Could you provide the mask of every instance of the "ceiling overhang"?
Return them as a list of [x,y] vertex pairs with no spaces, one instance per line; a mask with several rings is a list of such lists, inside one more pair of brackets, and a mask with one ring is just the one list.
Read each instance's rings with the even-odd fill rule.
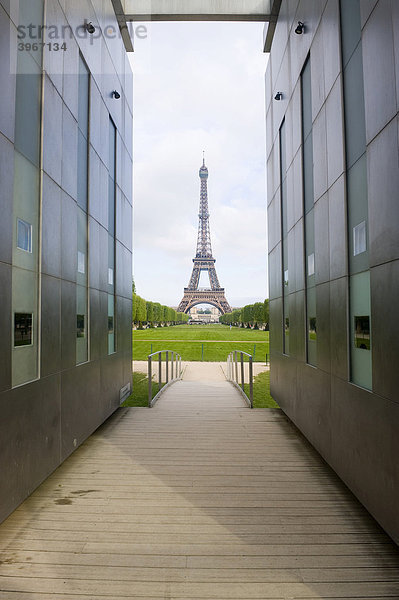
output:
[[265,21],[270,13],[272,0],[122,0],[127,20],[138,21],[183,21],[191,20],[214,21],[239,20],[246,21]]
[[281,0],[112,0],[115,12],[127,51],[133,51],[133,44],[128,24],[133,21],[139,22],[154,21],[232,21],[265,22],[264,51],[268,52],[270,50],[281,2]]

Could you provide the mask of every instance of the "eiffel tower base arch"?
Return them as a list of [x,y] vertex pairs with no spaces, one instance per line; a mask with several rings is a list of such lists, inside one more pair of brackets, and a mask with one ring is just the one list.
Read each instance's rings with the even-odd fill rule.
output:
[[218,309],[223,314],[231,312],[231,308],[226,299],[224,288],[204,290],[193,290],[188,288],[184,288],[184,296],[178,307],[178,312],[188,313],[190,309],[199,304],[210,304]]

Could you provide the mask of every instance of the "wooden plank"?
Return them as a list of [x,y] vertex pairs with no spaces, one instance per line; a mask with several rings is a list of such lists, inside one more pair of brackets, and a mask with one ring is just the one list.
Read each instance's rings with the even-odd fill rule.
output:
[[[48,594],[31,592],[26,593],[9,591],[5,592],[0,592],[0,600],[47,600],[55,596],[50,592]],[[56,600],[98,600],[99,596],[97,594],[96,596],[84,594],[57,594]],[[166,590],[167,595],[159,596],[140,596],[134,595],[134,600],[158,600],[160,598],[168,600],[171,598],[170,593]],[[365,596],[362,600],[381,600],[382,596]],[[303,597],[303,600],[320,600],[320,596],[315,596],[314,595]],[[341,596],[338,600],[352,600],[360,597],[352,596],[351,597],[345,596],[346,597]],[[133,597],[131,593],[126,596],[118,595],[118,598],[125,598],[129,600]],[[203,600],[202,597],[190,595],[190,600]],[[243,596],[239,600],[253,600],[253,597]],[[223,595],[218,597],[218,600],[229,600],[228,597]],[[323,596],[323,600],[329,600],[337,596]],[[281,599],[276,597],[274,598],[270,597],[268,600],[279,600]],[[396,595],[389,598],[397,599]]]
[[306,569],[290,568],[272,568],[264,566],[263,568],[212,568],[204,569],[161,567],[140,567],[100,564],[85,565],[79,564],[74,565],[51,563],[38,563],[26,562],[24,563],[12,563],[3,565],[2,576],[14,577],[51,578],[67,580],[111,580],[141,582],[160,582],[164,581],[175,582],[185,581],[190,582],[225,582],[250,583],[254,582],[263,583],[286,583],[301,582],[305,583],[364,582],[399,582],[399,573],[397,568],[310,568]]
[[[233,525],[238,527],[245,526],[247,531],[262,526],[278,524],[283,527],[292,523],[298,525],[322,525],[353,526],[358,531],[364,530],[381,532],[378,526],[370,520],[366,520],[362,516],[342,514],[324,515],[299,515],[294,516],[277,513],[270,514],[264,510],[246,513],[238,510],[232,511],[219,511],[216,522],[212,514],[189,511],[182,511],[174,514],[170,512],[164,513],[129,513],[128,516],[119,512],[112,512],[108,509],[106,513],[95,513],[93,519],[97,524],[101,523],[131,525],[137,525],[143,527],[160,524],[177,524],[209,526],[214,527],[218,525],[231,527]],[[21,528],[28,525],[34,527],[38,523],[54,521],[64,524],[69,522],[76,524],[88,521],[86,512],[69,512],[63,511],[62,520],[57,506],[48,508],[37,515],[36,519],[32,521],[28,512],[19,512],[9,519],[7,526]]]
[[[331,524],[296,524],[286,525],[280,522],[276,523],[240,524],[233,522],[229,524],[210,522],[202,524],[193,523],[192,519],[188,517],[179,522],[171,522],[170,516],[164,522],[118,521],[111,522],[107,519],[87,521],[87,517],[79,521],[67,520],[47,520],[39,519],[29,524],[29,530],[33,531],[58,532],[66,531],[71,532],[85,532],[89,533],[101,531],[118,536],[122,533],[129,537],[133,534],[157,534],[178,536],[184,534],[193,534],[197,536],[231,535],[235,536],[239,535],[242,540],[246,536],[250,536],[252,544],[253,535],[266,536],[281,534],[288,535],[329,535],[333,534],[338,535],[371,534],[384,535],[375,527],[363,527],[356,524],[349,525]],[[20,526],[10,526],[2,530],[4,535],[20,532]]]
[[[316,546],[337,546],[359,544],[373,548],[377,545],[374,537],[367,534],[351,534],[343,535],[339,534],[319,535],[294,534],[257,536],[253,535],[242,535],[238,536],[230,533],[228,531],[202,534],[198,533],[142,533],[134,534],[129,532],[125,534],[101,529],[94,531],[79,531],[33,530],[29,528],[25,531],[17,530],[5,530],[2,536],[2,547],[12,545],[17,537],[19,542],[33,540],[45,542],[50,541],[70,542],[75,543],[86,542],[102,544],[105,536],[108,544],[114,548],[119,542],[122,547],[128,547],[132,542],[144,546],[153,545],[155,535],[157,541],[155,546],[179,546],[200,548],[204,546],[209,550],[213,544],[225,548],[231,546],[244,548],[261,548],[265,546]],[[381,545],[391,546],[387,540],[384,544],[385,536],[381,536]]]
[[138,554],[96,553],[55,551],[46,550],[31,552],[27,550],[0,552],[0,564],[22,564],[26,563],[35,564],[62,565],[145,567],[195,569],[199,570],[204,569],[241,569],[330,569],[341,568],[345,569],[362,568],[388,568],[399,572],[399,562],[397,554],[349,555],[330,555],[322,556],[318,555],[268,556],[225,556],[217,555],[195,556],[146,555]]
[[43,578],[50,577],[55,579],[72,580],[98,580],[134,582],[161,582],[165,581],[172,582],[230,582],[234,581],[240,583],[250,582],[273,583],[277,582],[282,583],[303,582],[299,569],[192,569],[152,567],[126,567],[102,565],[98,566],[43,564],[24,563],[26,564],[12,564],[4,565],[2,569],[2,576],[32,578]]
[[277,583],[269,582],[265,583],[207,582],[147,582],[139,581],[134,583],[134,588],[131,581],[108,580],[104,579],[99,581],[84,579],[43,578],[25,577],[21,576],[17,578],[4,576],[1,582],[2,591],[12,591],[31,592],[57,595],[63,593],[92,595],[97,594],[101,597],[119,598],[117,597],[151,596],[165,598],[195,598],[212,599],[229,598],[240,600],[245,597],[256,599],[285,598],[289,597],[300,598],[323,598],[327,596],[339,598],[345,595],[364,598],[375,596],[397,597],[398,587],[396,582],[316,583],[311,584],[295,583]]

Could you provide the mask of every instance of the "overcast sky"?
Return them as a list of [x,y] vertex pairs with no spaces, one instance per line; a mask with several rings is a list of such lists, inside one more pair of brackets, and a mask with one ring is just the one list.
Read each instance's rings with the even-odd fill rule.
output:
[[264,76],[267,58],[262,52],[262,23],[153,23],[147,24],[148,38],[135,41],[135,52],[131,59],[134,75],[134,276],[138,293],[147,299],[174,306],[179,304],[190,277],[196,246],[200,184],[198,173],[204,149],[209,174],[208,189],[212,246],[220,284],[225,288],[227,300],[235,307],[267,298],[267,251],[265,142]]

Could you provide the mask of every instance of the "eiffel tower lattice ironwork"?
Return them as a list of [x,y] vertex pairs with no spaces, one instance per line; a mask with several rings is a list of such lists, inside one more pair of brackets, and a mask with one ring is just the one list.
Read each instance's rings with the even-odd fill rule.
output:
[[[198,304],[210,304],[219,309],[222,314],[231,312],[231,308],[225,297],[225,290],[220,286],[215,267],[215,260],[212,255],[209,222],[208,197],[207,189],[208,171],[203,158],[203,163],[199,171],[199,175],[201,183],[200,192],[200,201],[198,233],[196,254],[193,260],[193,269],[188,287],[184,288],[184,296],[178,307],[179,312],[188,313],[191,308]],[[201,271],[207,271],[209,276],[210,288],[200,288],[199,286]]]

